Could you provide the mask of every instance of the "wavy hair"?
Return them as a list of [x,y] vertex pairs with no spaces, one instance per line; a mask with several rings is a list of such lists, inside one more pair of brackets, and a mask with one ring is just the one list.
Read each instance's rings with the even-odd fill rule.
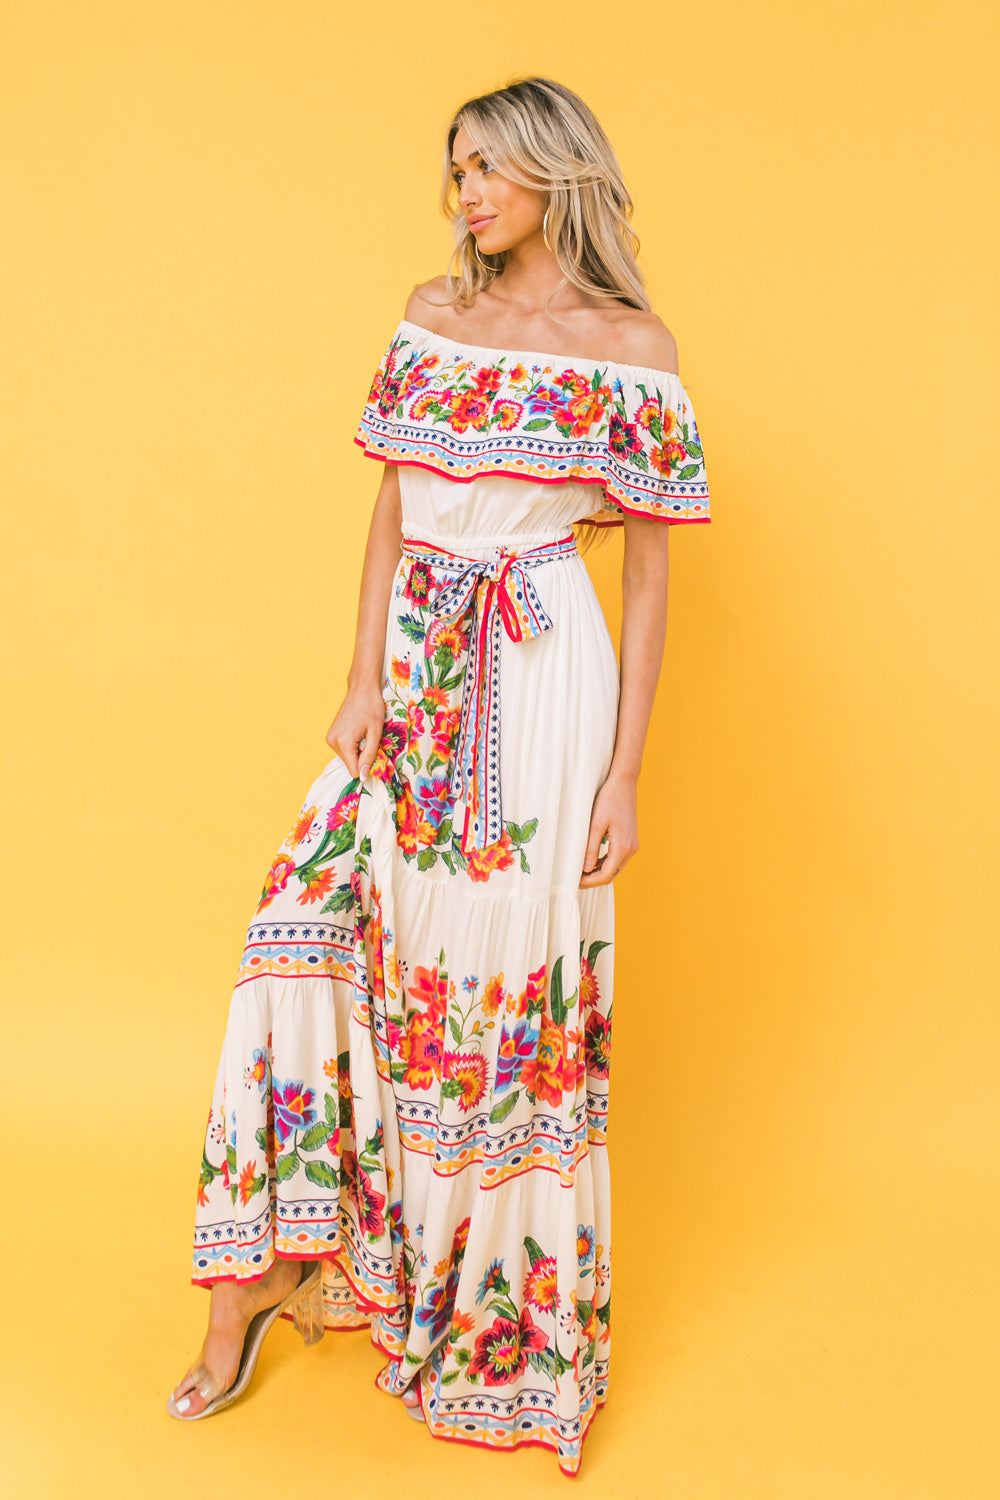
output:
[[[548,301],[565,281],[583,292],[648,312],[651,305],[637,260],[639,240],[631,224],[633,205],[617,156],[596,116],[576,93],[551,79],[537,76],[514,80],[504,87],[470,99],[459,107],[448,127],[441,198],[442,209],[451,222],[454,246],[447,270],[451,302],[465,306],[505,268],[506,251],[484,256],[485,265],[477,258],[475,242],[459,204],[452,164],[453,141],[463,127],[480,153],[502,175],[519,184],[548,194],[546,237],[563,276]],[[581,537],[589,546],[600,528],[579,522]]]

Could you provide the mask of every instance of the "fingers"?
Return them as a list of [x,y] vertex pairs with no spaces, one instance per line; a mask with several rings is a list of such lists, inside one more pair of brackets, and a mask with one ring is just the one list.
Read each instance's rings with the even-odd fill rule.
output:
[[589,873],[593,871],[598,861],[601,845],[605,840],[607,832],[606,828],[597,823],[592,823],[588,840],[583,867],[584,873]]
[[604,854],[593,862],[591,869],[587,867],[591,846],[588,842],[588,855],[585,861],[583,874],[579,883],[582,888],[610,883],[638,849],[638,842],[620,839],[610,829],[607,836],[608,848]]

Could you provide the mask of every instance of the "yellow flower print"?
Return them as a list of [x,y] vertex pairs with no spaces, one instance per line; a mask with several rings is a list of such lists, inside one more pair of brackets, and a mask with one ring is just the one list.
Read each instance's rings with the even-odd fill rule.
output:
[[505,1000],[511,998],[504,992],[504,973],[503,972],[490,978],[485,987],[482,999],[483,1012],[489,1017],[495,1016]]
[[296,822],[286,837],[284,841],[291,849],[297,848],[307,837],[318,812],[318,808],[314,806],[303,808]]

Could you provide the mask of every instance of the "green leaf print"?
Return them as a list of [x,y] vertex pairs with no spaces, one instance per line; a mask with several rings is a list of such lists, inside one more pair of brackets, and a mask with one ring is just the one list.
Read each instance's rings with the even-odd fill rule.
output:
[[552,969],[550,987],[550,1006],[552,1018],[557,1026],[562,1027],[566,1019],[569,1007],[563,1000],[562,979],[562,964],[563,958],[561,954],[556,960]]
[[541,431],[549,428],[552,424],[550,419],[538,417],[531,420],[524,424],[524,431]]
[[534,1269],[540,1260],[545,1258],[544,1253],[541,1248],[535,1240],[529,1236],[524,1238],[524,1247],[528,1254],[532,1269]]
[[[604,940],[594,940],[587,951],[587,961],[592,969],[600,952],[605,948],[611,946],[611,942]],[[582,941],[581,944],[581,953],[583,946]]]
[[276,1165],[276,1177],[278,1182],[286,1181],[299,1169],[300,1161],[297,1154],[294,1150],[278,1157]]
[[500,1124],[511,1114],[520,1096],[520,1090],[514,1090],[490,1111],[490,1123]]
[[433,848],[425,848],[418,853],[417,860],[418,869],[423,870],[429,869],[436,864],[438,856]]
[[409,615],[398,616],[398,623],[404,635],[413,641],[419,643],[423,642],[426,632],[424,624],[413,616]]
[[307,1161],[305,1165],[305,1174],[308,1180],[319,1186],[335,1189],[339,1187],[339,1173],[334,1167],[324,1161]]
[[325,1119],[312,1126],[300,1137],[297,1149],[313,1151],[326,1146],[330,1136],[330,1127]]
[[441,1385],[448,1385],[454,1382],[459,1378],[461,1371],[457,1369],[441,1375]]
[[260,1150],[266,1155],[268,1146],[267,1132],[265,1127],[259,1127],[255,1133],[255,1139]]
[[321,912],[325,913],[332,912],[341,912],[349,910],[353,903],[353,893],[349,883],[345,883],[337,888],[328,900],[321,906]]
[[687,465],[679,471],[677,478],[682,481],[694,479],[700,473],[700,466],[696,464],[694,465]]
[[556,1373],[555,1357],[549,1349],[543,1350],[532,1350],[526,1351],[526,1357],[530,1366],[538,1372],[554,1378]]

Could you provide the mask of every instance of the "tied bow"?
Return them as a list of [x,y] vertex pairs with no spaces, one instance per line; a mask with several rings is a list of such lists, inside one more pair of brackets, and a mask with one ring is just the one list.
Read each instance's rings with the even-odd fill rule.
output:
[[515,553],[499,547],[491,558],[480,560],[439,553],[425,544],[408,542],[405,547],[434,570],[448,573],[427,600],[433,613],[441,618],[456,618],[472,612],[469,650],[463,688],[455,763],[450,785],[451,797],[464,800],[466,811],[461,843],[463,854],[498,842],[503,836],[499,756],[500,734],[500,653],[503,632],[515,643],[539,636],[554,623],[540,602],[529,571],[539,564],[576,551],[574,536]]

